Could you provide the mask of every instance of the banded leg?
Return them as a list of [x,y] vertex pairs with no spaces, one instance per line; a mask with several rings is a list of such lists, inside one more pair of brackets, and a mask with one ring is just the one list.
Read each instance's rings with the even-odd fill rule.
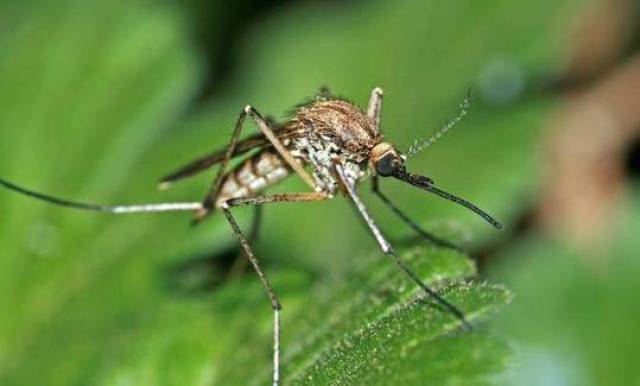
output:
[[445,240],[439,238],[426,231],[410,218],[401,210],[380,190],[378,176],[373,176],[372,181],[372,192],[378,197],[406,224],[414,230],[421,238],[438,246],[450,248],[461,251],[461,248]]
[[338,177],[345,189],[349,197],[373,234],[376,240],[385,254],[389,255],[397,266],[419,286],[433,299],[461,321],[466,328],[470,329],[470,326],[466,320],[464,313],[454,305],[442,297],[434,290],[424,283],[420,277],[402,260],[396,255],[391,245],[384,237],[372,218],[361,200],[357,194],[353,185],[347,178],[341,165],[335,164],[335,171]]
[[246,116],[250,116],[254,121],[279,154],[285,161],[313,190],[318,190],[314,180],[298,161],[294,158],[277,137],[267,123],[252,106],[247,105],[241,112],[236,123],[233,133],[224,158],[221,163],[213,183],[208,193],[203,202],[204,210],[198,214],[197,219],[202,219],[208,212],[214,208],[216,199],[222,186],[224,176],[229,162],[233,155],[243,128],[243,126]]
[[383,92],[381,88],[376,87],[372,90],[369,102],[368,107],[367,113],[368,117],[372,119],[374,123],[374,127],[376,131],[376,135],[380,133],[380,121],[381,113],[383,98]]
[[[252,219],[251,226],[247,239],[250,244],[255,244],[260,236],[260,230],[262,219],[262,206],[257,204],[254,208],[254,211]],[[235,277],[245,270],[246,266],[247,268],[248,261],[239,255],[237,255],[230,269],[229,270],[228,277]]]
[[273,313],[273,381],[274,386],[279,385],[280,373],[280,335],[281,331],[279,318],[282,307],[278,298],[252,249],[248,240],[242,232],[237,222],[231,212],[231,207],[246,205],[256,205],[280,202],[294,202],[317,201],[326,200],[330,196],[323,192],[279,194],[230,199],[219,204],[227,219],[246,256],[256,272],[268,297],[272,307]]
[[114,214],[158,213],[163,212],[197,211],[202,209],[202,203],[198,202],[182,202],[160,203],[133,205],[102,205],[68,200],[31,190],[13,183],[7,180],[0,178],[0,186],[23,195],[54,205],[75,209],[100,212]]

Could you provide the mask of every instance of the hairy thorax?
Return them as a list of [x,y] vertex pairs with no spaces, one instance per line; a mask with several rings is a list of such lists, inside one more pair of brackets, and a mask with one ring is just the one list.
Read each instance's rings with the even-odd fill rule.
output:
[[292,138],[289,147],[293,156],[302,160],[310,166],[316,181],[323,190],[333,193],[337,190],[337,182],[334,176],[334,169],[336,161],[343,166],[345,173],[352,183],[356,183],[366,176],[367,164],[368,157],[371,150],[381,139],[376,135],[372,122],[359,108],[348,102],[339,100],[317,102],[299,109],[296,115],[287,125],[297,127],[306,134]]

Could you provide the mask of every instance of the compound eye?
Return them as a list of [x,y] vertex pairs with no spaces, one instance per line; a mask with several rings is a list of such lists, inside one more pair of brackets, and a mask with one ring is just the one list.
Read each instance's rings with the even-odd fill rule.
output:
[[376,166],[376,171],[378,175],[385,176],[389,176],[393,174],[393,172],[397,170],[402,164],[401,160],[392,153],[388,153],[379,160]]

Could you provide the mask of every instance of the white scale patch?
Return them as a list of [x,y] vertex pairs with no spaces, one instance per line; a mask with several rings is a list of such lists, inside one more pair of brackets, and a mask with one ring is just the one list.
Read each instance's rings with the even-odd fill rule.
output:
[[223,201],[230,198],[234,198],[252,196],[266,188],[284,179],[289,175],[289,171],[282,164],[281,160],[277,157],[269,153],[262,153],[255,162],[255,174],[250,164],[253,160],[248,161],[234,174],[229,175],[223,184],[221,193],[217,201]]
[[341,155],[340,150],[330,139],[314,136],[310,136],[297,139],[292,143],[292,156],[303,159],[311,165],[313,170],[313,175],[317,183],[326,191],[334,194],[337,190],[337,181],[333,174],[334,160],[338,160],[343,166],[345,174],[352,184],[357,183],[366,176],[366,172],[362,170],[358,164]]

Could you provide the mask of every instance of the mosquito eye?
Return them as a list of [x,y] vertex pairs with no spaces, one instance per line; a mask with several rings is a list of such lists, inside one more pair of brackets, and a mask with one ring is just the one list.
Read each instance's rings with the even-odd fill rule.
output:
[[379,175],[384,176],[388,176],[392,175],[394,171],[398,169],[402,164],[400,160],[395,155],[390,153],[381,158],[378,162],[376,166],[376,170]]

